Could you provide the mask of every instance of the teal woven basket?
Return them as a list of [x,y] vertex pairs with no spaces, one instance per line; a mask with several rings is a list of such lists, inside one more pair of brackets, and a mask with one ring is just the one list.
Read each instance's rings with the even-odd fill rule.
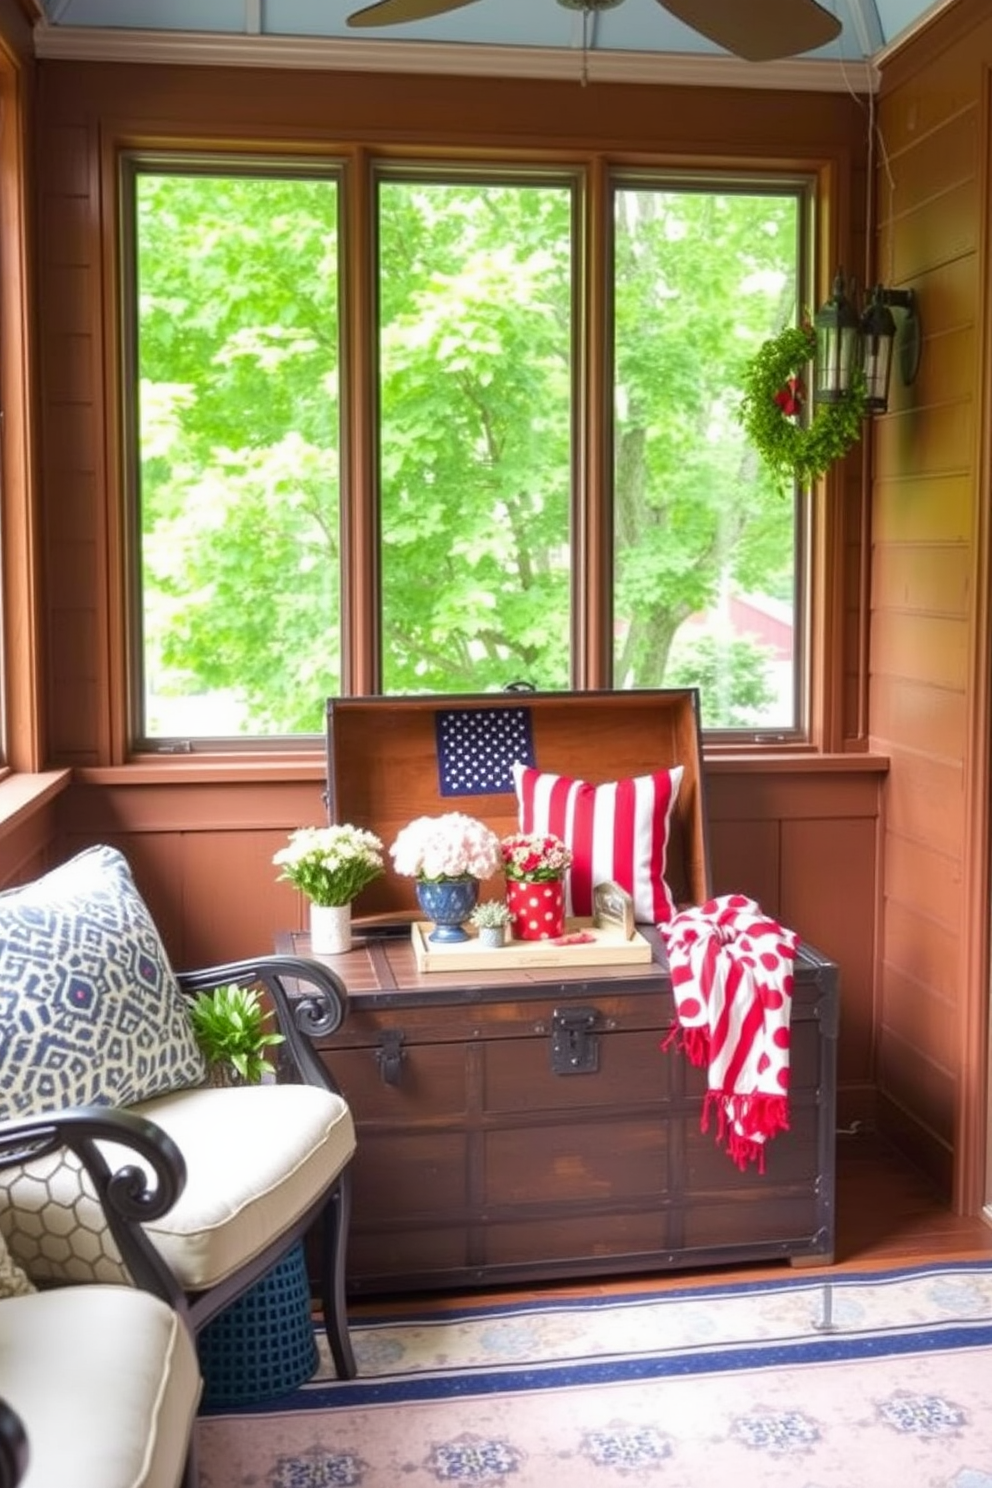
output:
[[244,1405],[270,1399],[290,1392],[312,1377],[319,1359],[311,1313],[311,1302],[303,1242],[297,1244],[253,1287],[200,1331],[197,1345],[204,1386],[202,1404],[205,1408]]

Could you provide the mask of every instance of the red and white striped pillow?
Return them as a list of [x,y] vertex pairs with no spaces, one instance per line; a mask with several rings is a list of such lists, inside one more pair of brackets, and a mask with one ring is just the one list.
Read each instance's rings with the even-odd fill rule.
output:
[[592,891],[596,884],[613,880],[633,897],[635,921],[660,925],[673,917],[676,908],[665,878],[671,816],[683,774],[681,766],[647,775],[598,784],[542,772],[518,762],[513,767],[520,831],[528,833],[551,833],[562,839],[572,851],[573,862],[566,876],[566,914],[582,917],[592,914]]

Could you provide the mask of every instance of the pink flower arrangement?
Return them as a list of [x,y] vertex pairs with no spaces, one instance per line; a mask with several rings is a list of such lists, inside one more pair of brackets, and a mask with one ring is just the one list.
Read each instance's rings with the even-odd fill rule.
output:
[[452,812],[436,817],[421,817],[412,821],[400,831],[389,850],[396,870],[400,874],[430,881],[470,877],[482,880],[493,876],[502,866],[499,837],[481,822],[462,813]]
[[552,880],[561,876],[572,862],[572,852],[561,839],[554,835],[530,834],[519,833],[503,838],[500,844],[504,873],[507,879],[528,882],[539,882]]

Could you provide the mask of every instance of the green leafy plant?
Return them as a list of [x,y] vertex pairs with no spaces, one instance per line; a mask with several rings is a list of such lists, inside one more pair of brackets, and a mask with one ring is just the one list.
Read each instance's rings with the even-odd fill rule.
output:
[[478,928],[495,928],[504,927],[510,924],[512,916],[508,906],[503,900],[488,900],[477,905],[470,916],[471,923]]
[[223,1068],[230,1067],[244,1084],[259,1084],[265,1074],[274,1073],[274,1067],[264,1051],[285,1041],[283,1034],[267,1030],[265,1025],[273,1016],[272,1010],[264,1007],[258,989],[231,984],[199,993],[190,1006],[190,1016],[197,1041],[209,1064]]
[[809,323],[786,328],[775,338],[766,341],[745,368],[740,419],[748,438],[776,476],[798,480],[804,487],[820,476],[860,438],[866,412],[864,378],[857,373],[848,392],[836,403],[820,403],[808,423],[803,419],[809,408],[804,373],[816,351],[816,335]]

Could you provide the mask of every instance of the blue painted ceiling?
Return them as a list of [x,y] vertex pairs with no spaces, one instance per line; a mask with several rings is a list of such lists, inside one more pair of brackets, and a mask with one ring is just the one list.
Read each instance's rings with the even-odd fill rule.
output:
[[[534,49],[567,52],[584,51],[591,58],[606,52],[641,57],[726,57],[722,50],[677,20],[653,0],[624,0],[609,10],[585,16],[552,0],[480,0],[441,17],[405,25],[357,31],[347,27],[347,16],[370,0],[35,0],[44,14],[36,33],[39,55],[69,55],[74,45],[82,55],[96,56],[102,43],[122,56],[127,44],[148,43],[153,33],[203,44],[223,39],[252,38],[261,50],[267,41],[316,40],[344,43],[365,55],[375,45],[396,57],[397,49],[412,43],[450,49],[518,48],[523,66]],[[808,56],[811,60],[847,63],[874,59],[912,34],[922,19],[944,8],[951,0],[821,0],[843,23],[838,40]],[[508,53],[507,71],[516,70]]]

